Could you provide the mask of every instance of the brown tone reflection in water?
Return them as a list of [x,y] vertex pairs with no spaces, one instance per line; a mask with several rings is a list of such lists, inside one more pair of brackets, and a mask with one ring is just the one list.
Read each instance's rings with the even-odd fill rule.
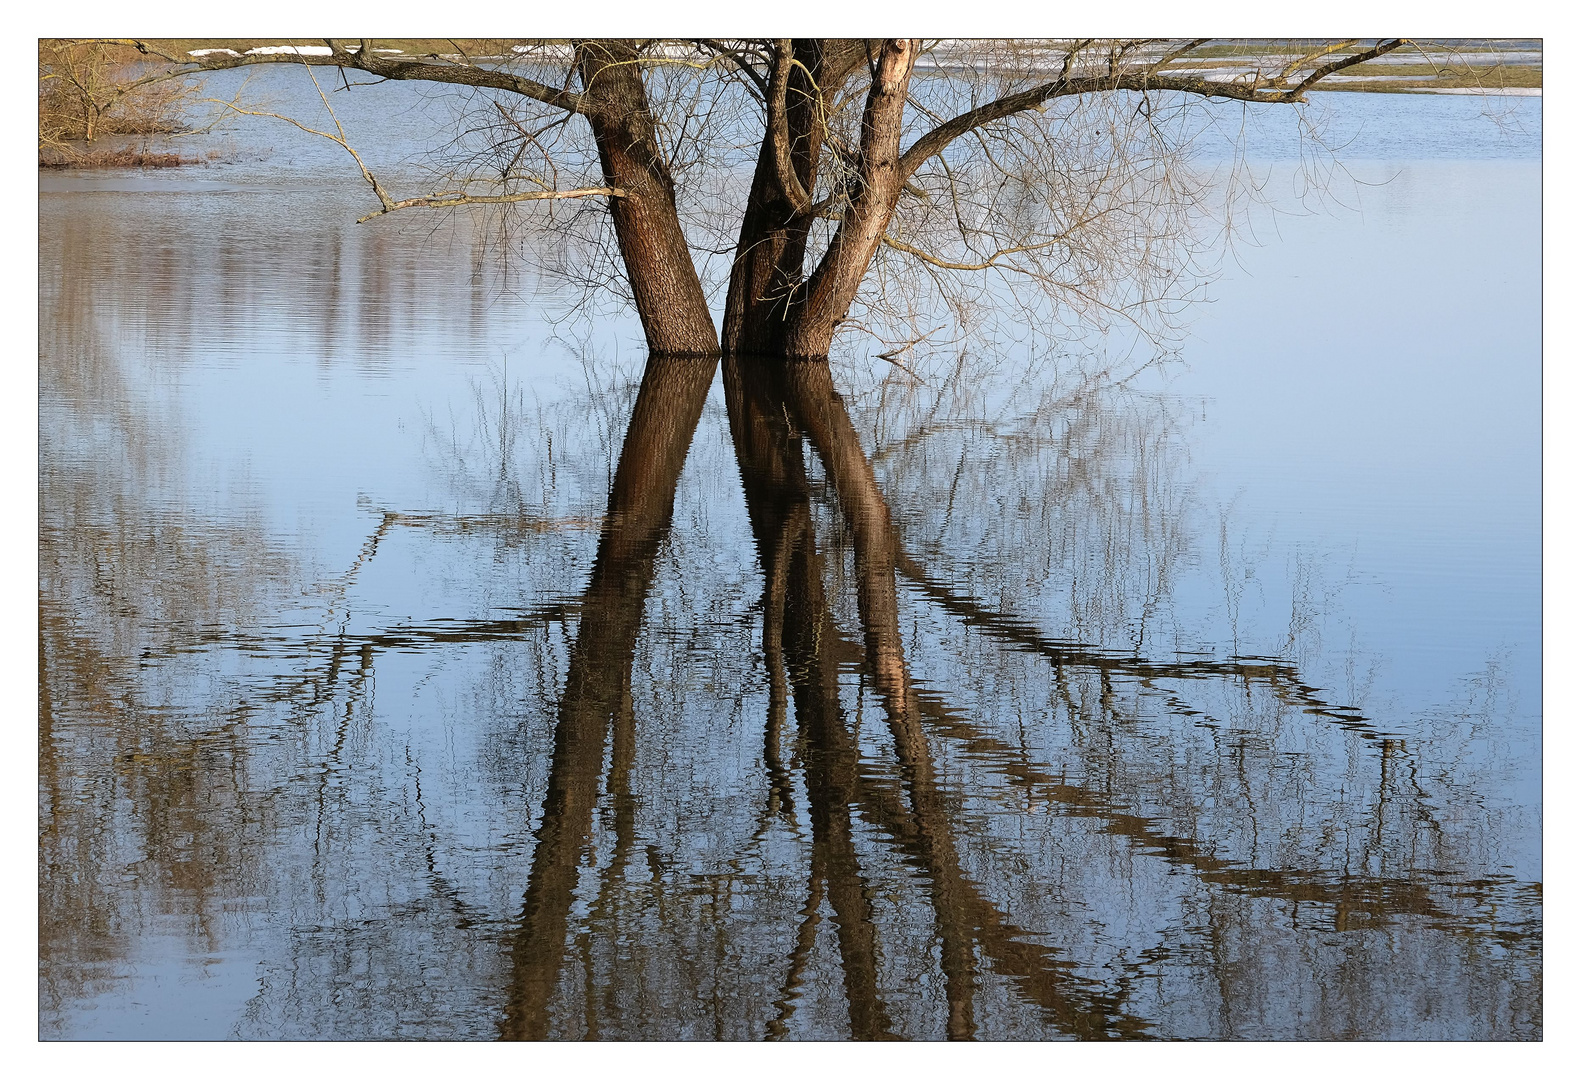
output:
[[[765,580],[764,651],[776,686],[790,673],[798,719],[808,748],[808,793],[814,824],[809,910],[816,910],[819,891],[826,889],[836,912],[853,1037],[874,1038],[889,1034],[886,1014],[873,982],[876,927],[864,897],[868,887],[850,842],[850,809],[861,805],[927,878],[946,989],[948,1038],[970,1038],[976,1031],[973,1010],[978,949],[1038,1004],[1058,1031],[1091,1038],[1112,1030],[1140,1032],[1140,1022],[1116,1013],[1112,1003],[1074,989],[1053,953],[1020,940],[1023,936],[962,872],[947,807],[920,722],[921,704],[910,683],[900,634],[895,574],[898,551],[888,509],[825,363],[755,364],[730,356],[724,365],[732,431]],[[865,666],[881,699],[900,767],[904,802],[863,776],[836,685],[843,643],[825,600],[822,563],[813,531],[799,431],[791,429],[791,417],[805,431],[833,481],[841,510],[853,533]],[[786,1032],[782,1016],[770,1026],[776,1036]]]
[[[605,500],[601,454],[582,453],[598,491],[557,523],[533,503],[532,418],[514,413],[516,450],[489,461],[480,512],[384,510],[340,578],[311,573],[264,529],[244,495],[217,507],[188,487],[180,411],[127,366],[139,311],[168,309],[178,337],[202,322],[191,297],[218,288],[225,319],[261,301],[246,265],[221,262],[211,281],[162,249],[102,273],[58,274],[41,292],[40,572],[40,955],[42,1023],[103,990],[107,975],[163,947],[175,958],[263,950],[267,969],[231,1033],[250,1036],[799,1037],[1390,1036],[1449,1015],[1448,1030],[1501,1038],[1540,1035],[1540,887],[1498,876],[1499,818],[1483,808],[1477,766],[1330,698],[1289,658],[1179,657],[1149,634],[1124,633],[1169,599],[1170,570],[1185,549],[1168,427],[1147,417],[1126,428],[1100,398],[1051,405],[1097,434],[1021,437],[998,475],[936,447],[924,426],[867,442],[821,364],[723,369],[729,448],[703,464],[724,476],[734,455],[762,586],[761,606],[722,620],[686,593],[660,613],[653,596],[678,574],[666,551],[718,540],[696,516],[670,527],[675,507],[735,497],[677,490],[705,414],[714,364],[653,358],[636,393],[592,402],[622,450]],[[434,561],[496,541],[495,558],[525,564],[564,527],[590,539],[547,560],[555,593],[510,612],[491,594],[466,617],[347,625],[361,576],[420,544]],[[389,318],[422,295],[409,268],[347,270],[345,261],[391,253],[323,242],[297,253],[307,270],[290,306],[349,340],[398,339],[403,328],[346,322],[361,310]],[[416,664],[449,665],[455,725],[487,744],[445,787],[445,760],[399,742],[400,682]],[[1078,568],[1070,625],[1057,635],[1013,589],[1042,560]],[[961,537],[1005,506],[1028,544],[969,549]],[[49,265],[85,268],[102,256],[87,231],[68,226]],[[713,839],[730,858],[688,860],[689,831],[748,803]],[[731,699],[750,730],[740,777],[708,772],[732,754]],[[440,827],[448,799],[489,822],[486,842]],[[329,607],[322,626],[295,625],[278,614],[306,589]],[[1111,481],[1126,454],[1139,460],[1130,489]],[[556,430],[560,469],[569,472],[579,450]],[[706,685],[675,661],[708,662]],[[715,754],[689,778],[675,765]],[[759,629],[763,671],[744,639]],[[950,504],[949,530],[928,531]]]
[[[123,266],[105,264],[105,250],[89,219],[70,221],[40,265],[38,621],[39,679],[39,931],[41,1008],[56,1008],[95,991],[107,969],[135,952],[135,933],[111,869],[137,862],[160,893],[159,903],[204,949],[219,949],[224,935],[215,913],[236,882],[258,873],[231,828],[242,805],[250,766],[246,725],[260,703],[240,700],[211,716],[184,717],[180,707],[199,675],[186,647],[196,635],[223,635],[255,621],[277,603],[299,571],[292,556],[265,536],[258,511],[244,500],[220,511],[186,484],[182,412],[129,369],[127,338],[147,331],[132,306],[115,304],[105,283],[140,277]],[[190,302],[173,267],[181,262],[169,250],[150,254],[142,279],[162,283],[147,300],[164,310]]]
[[568,917],[591,828],[604,767],[604,747],[613,726],[612,782],[618,807],[615,867],[619,869],[631,847],[630,794],[618,789],[628,781],[634,736],[630,691],[631,667],[657,551],[670,527],[676,486],[717,366],[715,361],[653,357],[648,361],[611,487],[608,510],[590,583],[581,600],[581,619],[555,729],[553,756],[522,917],[513,953],[514,980],[503,1032],[507,1038],[543,1038],[550,1034],[549,1004],[559,978]]
[[[1100,721],[1120,729],[1128,725],[1116,679],[1142,684],[1210,681],[1268,696],[1279,710],[1331,724],[1381,755],[1376,842],[1387,845],[1384,807],[1403,798],[1432,833],[1432,810],[1406,785],[1395,793],[1391,777],[1413,772],[1399,741],[1380,734],[1357,710],[1332,707],[1290,665],[1274,660],[1155,660],[1046,639],[1030,624],[1005,617],[933,577],[901,548],[887,504],[826,364],[756,364],[729,356],[723,363],[727,411],[763,580],[762,643],[769,685],[763,747],[765,817],[795,817],[795,786],[782,754],[789,714],[794,720],[810,828],[806,893],[766,1035],[785,1038],[801,1001],[824,907],[832,912],[848,1034],[863,1039],[896,1036],[898,1019],[881,985],[882,954],[916,950],[925,966],[934,954],[943,981],[946,1037],[969,1038],[979,1033],[976,998],[988,973],[1008,980],[1039,1011],[1047,1033],[1084,1038],[1147,1037],[1153,1023],[1128,1003],[1129,990],[1075,974],[1076,962],[1014,921],[965,868],[957,847],[972,825],[958,813],[963,795],[939,776],[936,743],[954,743],[1029,798],[1058,807],[1065,819],[1092,819],[1141,854],[1161,858],[1222,897],[1208,917],[1213,939],[1254,933],[1243,897],[1319,908],[1339,931],[1411,917],[1477,934],[1457,904],[1493,884],[1468,881],[1443,890],[1433,878],[1247,866],[1186,835],[1172,835],[1156,816],[1127,811],[1118,792],[1091,788],[1028,762],[1024,754],[912,683],[900,627],[897,580],[994,642],[1051,664],[1066,696],[1089,677],[1098,679]],[[547,1037],[557,1033],[551,1005],[566,949],[567,920],[604,767],[604,740],[613,720],[609,789],[616,807],[615,849],[605,874],[617,878],[633,846],[634,805],[626,784],[632,750],[629,670],[654,552],[667,529],[674,486],[707,384],[695,374],[674,406],[679,423],[662,425],[651,415],[671,361],[656,360],[645,377],[611,496],[610,518],[588,595],[556,738],[554,767],[520,936],[507,1037]],[[802,439],[806,438],[831,482],[854,560],[861,645],[843,639],[827,592]],[[884,922],[872,903],[883,871],[865,867],[854,834],[869,825],[922,877],[933,928],[921,941]],[[859,670],[879,697],[895,766],[891,777],[864,756],[841,697],[841,674]],[[660,485],[642,501],[624,476],[646,466]],[[579,673],[580,657],[610,657],[596,680]],[[1354,975],[1372,980],[1359,957]],[[1225,983],[1225,999],[1244,992]]]

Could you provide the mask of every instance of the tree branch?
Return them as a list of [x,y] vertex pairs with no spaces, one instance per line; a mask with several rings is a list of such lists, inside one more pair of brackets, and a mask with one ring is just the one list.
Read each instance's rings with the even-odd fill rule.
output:
[[1406,43],[1406,39],[1393,39],[1388,41],[1381,42],[1373,48],[1336,61],[1316,70],[1290,92],[1290,100],[1296,100],[1302,92],[1320,80],[1342,69],[1370,60],[1399,48]]
[[336,128],[335,134],[312,128],[290,117],[267,111],[244,109],[233,103],[212,99],[204,99],[240,114],[272,118],[284,121],[307,133],[325,138],[339,145],[351,155],[380,202],[382,208],[357,220],[357,225],[395,210],[418,207],[438,208],[470,204],[496,204],[526,201],[565,199],[602,195],[612,197],[625,197],[627,192],[617,187],[599,187],[560,191],[535,191],[497,195],[470,195],[463,193],[450,193],[396,201],[390,196],[348,141],[343,128],[314,76],[309,70],[309,76]]
[[793,67],[792,44],[791,39],[780,39],[775,42],[774,58],[766,103],[771,145],[777,179],[783,196],[790,204],[794,213],[802,214],[812,201],[796,174],[791,155],[788,115],[788,90],[790,74]]
[[628,193],[621,188],[609,187],[594,187],[560,191],[534,191],[496,195],[471,195],[455,193],[408,199],[390,203],[382,209],[358,219],[359,224],[395,210],[417,207],[438,208],[471,204],[496,204],[526,201],[568,199],[603,195],[613,198],[626,197]]
[[1297,58],[1283,68],[1274,81],[1278,82],[1284,82],[1303,66],[1324,56],[1353,47],[1358,43],[1358,39],[1347,39],[1340,41],[1332,42],[1321,49]]
[[312,72],[307,72],[336,128],[336,134],[314,129],[290,117],[272,112],[244,109],[234,103],[211,99],[206,100],[242,115],[267,117],[284,121],[307,133],[322,137],[338,144],[350,154],[358,166],[365,180],[369,183],[385,212],[395,207],[394,201],[371,172],[347,139],[344,130]]
[[738,71],[747,76],[763,98],[767,100],[769,93],[768,84],[762,75],[747,62],[742,50],[733,49],[721,41],[713,39],[693,39],[693,43],[708,48],[734,65]]
[[[1272,79],[1255,78],[1251,83],[1208,79],[1193,75],[1174,75],[1158,71],[1160,64],[1110,75],[1071,78],[1070,71],[1077,49],[1067,55],[1063,72],[1057,79],[979,106],[936,127],[916,140],[901,158],[901,175],[908,178],[927,160],[936,155],[961,135],[990,123],[1032,109],[1056,98],[1126,90],[1139,92],[1170,91],[1211,98],[1222,98],[1252,102],[1289,103],[1301,101],[1305,92],[1322,79],[1348,67],[1380,56],[1406,45],[1406,39],[1388,39],[1370,49],[1321,67],[1293,87],[1285,87]],[[1184,51],[1177,48],[1168,57],[1177,59]]]
[[359,69],[386,79],[428,81],[512,92],[570,112],[586,112],[587,104],[582,94],[553,87],[500,69],[478,67],[470,63],[432,63],[415,60],[397,60],[376,55],[367,39],[350,49],[326,38],[330,52],[329,56],[304,54],[293,51],[282,53],[250,53],[238,56],[179,57],[161,50],[140,39],[103,39],[135,48],[143,54],[163,59],[175,67],[166,77],[178,77],[204,71],[214,71],[271,63],[300,63],[306,65]]
[[1212,39],[1192,39],[1182,45],[1166,53],[1162,57],[1149,67],[1149,73],[1155,73]]
[[984,262],[973,264],[957,263],[941,259],[906,243],[886,235],[882,239],[882,243],[891,248],[917,257],[930,264],[943,269],[966,271],[979,271],[995,267],[1000,259],[1008,255],[1042,249],[1058,244],[1066,238],[1062,234],[1047,241],[1034,244],[1001,249]]

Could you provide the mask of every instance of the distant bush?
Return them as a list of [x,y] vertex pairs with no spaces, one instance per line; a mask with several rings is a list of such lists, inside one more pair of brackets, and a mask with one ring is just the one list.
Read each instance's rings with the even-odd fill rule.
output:
[[[101,42],[52,39],[39,40],[39,165],[44,166],[156,167],[183,164],[193,160],[177,154],[148,150],[148,138],[177,133],[185,128],[185,108],[196,87],[179,79],[137,84],[139,78],[150,71],[135,49]],[[120,137],[113,146],[94,146],[105,137]],[[141,146],[125,146],[125,137],[143,137]]]

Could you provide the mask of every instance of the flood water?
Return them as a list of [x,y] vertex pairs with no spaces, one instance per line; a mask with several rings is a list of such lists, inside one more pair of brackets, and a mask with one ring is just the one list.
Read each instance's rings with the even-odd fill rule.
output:
[[[1133,374],[1142,358],[1073,350],[1034,365],[1023,345],[987,346],[920,383],[885,365],[647,359],[629,314],[586,308],[557,280],[504,264],[471,219],[401,214],[354,226],[373,206],[340,149],[260,122],[214,138],[219,161],[166,174],[40,174],[39,336],[39,1035],[46,1039],[943,1039],[1536,1039],[1542,1037],[1540,98],[1509,101],[1495,123],[1478,97],[1322,94],[1354,178],[1303,211],[1281,140],[1258,144],[1278,214],[1262,213],[1190,318],[1180,356]],[[391,84],[403,109],[343,107],[350,134],[394,159],[429,99]]]

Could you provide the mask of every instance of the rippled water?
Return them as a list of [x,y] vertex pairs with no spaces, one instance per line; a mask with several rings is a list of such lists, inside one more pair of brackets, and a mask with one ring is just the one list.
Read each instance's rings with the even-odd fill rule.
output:
[[[319,145],[241,128],[224,160],[175,175],[40,176],[40,1035],[46,1038],[1540,1038],[1542,1027],[1539,100],[1522,99],[1494,126],[1476,98],[1328,95],[1333,125],[1357,128],[1343,207],[1263,218],[1192,320],[1182,359],[1122,380],[1118,366],[1073,356],[1020,377],[911,380],[862,366],[646,360],[629,317],[572,319],[553,280],[509,273],[466,219],[352,222],[369,202]],[[1279,206],[1290,175],[1273,138],[1262,149]]]

